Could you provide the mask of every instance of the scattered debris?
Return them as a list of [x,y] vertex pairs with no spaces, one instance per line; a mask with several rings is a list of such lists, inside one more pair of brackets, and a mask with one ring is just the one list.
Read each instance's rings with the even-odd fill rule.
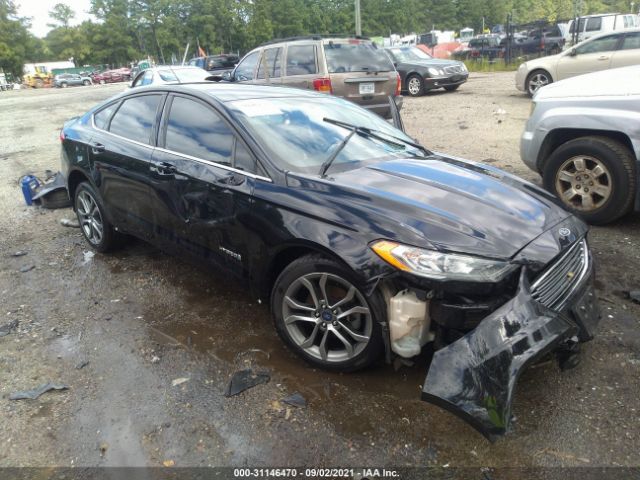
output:
[[95,252],[91,251],[87,251],[83,252],[83,260],[82,265],[86,264],[91,261],[94,257],[95,256]]
[[85,359],[76,364],[75,368],[79,370],[84,368],[85,367],[90,363],[88,359]]
[[59,221],[62,226],[73,228],[80,228],[79,220],[75,219],[71,219],[63,218]]
[[180,378],[174,379],[172,382],[172,386],[178,386],[189,381],[191,379],[186,377],[182,377]]
[[307,403],[305,398],[300,394],[300,393],[296,392],[288,396],[283,399],[282,400],[283,403],[296,407],[303,408],[301,407],[306,407]]
[[11,253],[10,256],[15,257],[19,257],[27,255],[29,253],[26,251],[18,251]]
[[13,400],[30,399],[34,400],[43,394],[51,390],[66,390],[70,387],[63,384],[57,384],[49,382],[30,390],[23,391],[11,393],[8,400]]
[[19,323],[18,319],[15,319],[10,322],[4,325],[0,326],[0,337],[3,337],[11,333],[11,331],[17,328],[19,324]]
[[31,264],[32,265],[26,265],[20,268],[20,272],[23,273],[29,272],[35,268],[35,265]]
[[165,467],[173,467],[175,465],[175,461],[173,460],[166,460],[162,462]]
[[151,361],[152,364],[156,364],[160,362],[160,357],[156,356],[158,355],[153,355],[150,361]]
[[628,292],[629,298],[633,301],[637,303],[640,303],[640,290],[632,290]]
[[98,448],[102,457],[104,457],[109,447],[109,445],[105,442],[104,442],[100,444]]
[[271,376],[265,372],[254,373],[252,369],[246,369],[237,372],[233,375],[224,396],[229,397],[234,396],[248,389],[261,384],[269,382]]
[[71,206],[71,201],[68,194],[64,177],[61,172],[57,172],[51,178],[53,179],[41,185],[37,192],[32,199],[34,203],[39,204],[43,207],[49,209],[66,208]]

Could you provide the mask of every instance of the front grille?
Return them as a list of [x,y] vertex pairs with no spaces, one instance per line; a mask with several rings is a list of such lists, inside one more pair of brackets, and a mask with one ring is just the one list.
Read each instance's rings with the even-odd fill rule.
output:
[[444,68],[444,71],[448,74],[452,74],[463,73],[462,67],[458,65],[453,65],[455,66],[448,66]]
[[590,258],[586,239],[583,239],[572,246],[543,271],[536,279],[531,287],[531,293],[534,299],[551,309],[558,311],[564,307],[568,298],[581,283],[588,273]]

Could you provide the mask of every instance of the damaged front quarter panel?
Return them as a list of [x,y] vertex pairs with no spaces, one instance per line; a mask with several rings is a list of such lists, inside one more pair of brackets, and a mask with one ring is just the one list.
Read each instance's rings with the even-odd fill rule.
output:
[[529,364],[557,347],[564,341],[576,335],[578,328],[576,324],[565,316],[547,308],[532,298],[526,276],[526,268],[522,268],[518,291],[514,298],[483,319],[477,327],[462,338],[435,353],[423,387],[422,399],[445,409],[465,420],[491,441],[505,433],[509,425],[515,385],[520,374]]

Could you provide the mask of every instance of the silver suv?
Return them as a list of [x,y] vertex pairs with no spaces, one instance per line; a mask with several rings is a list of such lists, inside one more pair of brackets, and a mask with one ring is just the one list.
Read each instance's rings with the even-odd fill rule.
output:
[[579,76],[542,87],[534,96],[531,115],[521,138],[520,154],[525,164],[542,175],[545,188],[555,194],[565,206],[592,224],[603,224],[616,220],[632,210],[640,210],[639,178],[640,164],[640,66],[632,66]]
[[368,39],[363,37],[339,37],[309,36],[277,40],[263,45],[249,52],[240,62],[233,71],[223,76],[223,80],[259,84],[269,84],[314,90],[336,95],[354,102],[386,118],[391,118],[392,114],[389,104],[389,97],[394,98],[397,107],[401,108],[402,103],[400,78],[393,64],[384,51]]

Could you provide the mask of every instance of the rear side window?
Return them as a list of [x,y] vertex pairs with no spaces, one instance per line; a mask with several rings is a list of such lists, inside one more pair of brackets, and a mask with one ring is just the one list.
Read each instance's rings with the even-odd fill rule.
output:
[[593,17],[588,19],[586,26],[586,30],[587,32],[594,31],[598,31],[601,29],[602,25],[602,17]]
[[108,126],[108,122],[118,103],[116,102],[104,108],[98,112],[94,114],[94,123],[97,128],[101,129],[106,130]]
[[165,148],[171,151],[230,166],[233,151],[234,135],[223,119],[212,109],[201,103],[182,97],[174,97],[172,102],[167,124]]
[[160,95],[145,95],[128,99],[124,101],[112,119],[109,130],[112,133],[141,143],[150,144],[151,135],[155,121],[158,105],[162,96]]
[[315,49],[314,45],[292,45],[287,48],[287,56],[286,75],[288,76],[305,75],[317,73],[315,54]]
[[262,79],[266,78],[265,71],[265,66],[270,78],[277,78],[281,76],[281,64],[282,48],[265,49],[259,65],[257,78]]
[[394,70],[393,65],[383,51],[374,44],[365,42],[349,43],[340,43],[330,42],[324,45],[324,50],[327,61],[327,65],[330,73],[356,72],[365,71],[390,71]]
[[640,32],[630,33],[626,34],[623,42],[622,49],[625,50],[636,49],[640,49]]

